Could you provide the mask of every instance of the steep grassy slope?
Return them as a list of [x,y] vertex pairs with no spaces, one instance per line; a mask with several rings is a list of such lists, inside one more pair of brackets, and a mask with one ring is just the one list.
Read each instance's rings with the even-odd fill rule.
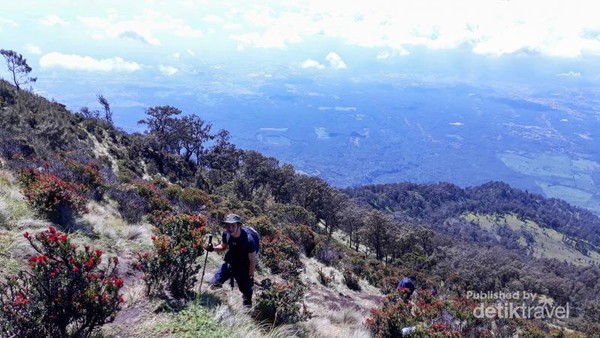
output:
[[[326,266],[314,259],[304,256],[302,259],[306,267],[299,277],[311,288],[304,298],[304,306],[312,315],[309,320],[298,325],[280,328],[256,324],[241,305],[241,300],[238,290],[227,287],[218,291],[209,290],[206,283],[202,286],[204,294],[183,312],[158,311],[164,304],[159,300],[150,300],[144,297],[144,284],[132,275],[127,277],[123,291],[125,302],[115,320],[102,330],[109,336],[146,337],[179,336],[197,336],[200,331],[204,337],[287,337],[294,335],[316,337],[364,337],[370,335],[363,326],[371,308],[376,307],[381,299],[380,291],[362,280],[362,292],[356,292],[344,286],[342,273],[335,268]],[[106,200],[101,203],[92,201],[88,203],[89,212],[76,220],[78,230],[72,233],[76,243],[89,243],[107,253],[120,258],[122,274],[127,275],[133,273],[129,266],[133,258],[133,253],[151,249],[151,225],[147,223],[129,224],[123,220],[113,206],[114,201]],[[2,178],[0,201],[0,212],[3,216],[3,223],[0,232],[0,276],[14,273],[24,266],[28,255],[32,253],[22,236],[25,231],[34,233],[47,227],[49,223],[37,217],[20,192],[20,188],[10,172],[2,170],[0,174]],[[204,281],[208,280],[222,262],[222,256],[210,253]],[[318,281],[317,272],[319,268],[334,277],[328,288]],[[275,281],[281,278],[269,274],[269,270],[263,267],[257,277],[258,281],[269,277]]]
[[518,244],[534,257],[539,258],[557,259],[574,264],[583,266],[600,265],[600,250],[595,246],[583,240],[573,239],[553,229],[546,228],[531,220],[522,220],[512,214],[501,216],[482,215],[470,213],[465,215],[464,219],[478,225],[483,229],[495,235],[498,240],[501,240],[502,227],[506,226],[516,234]]

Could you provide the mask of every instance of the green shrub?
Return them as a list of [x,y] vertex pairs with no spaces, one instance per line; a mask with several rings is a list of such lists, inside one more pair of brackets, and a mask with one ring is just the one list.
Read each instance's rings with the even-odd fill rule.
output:
[[302,310],[300,304],[304,294],[304,288],[296,282],[285,282],[281,283],[273,283],[270,288],[260,293],[257,298],[257,303],[255,307],[255,313],[258,320],[263,320],[276,325],[295,323],[303,320],[307,318],[308,314]]
[[307,257],[313,257],[316,245],[316,235],[311,229],[308,225],[302,224],[298,225],[288,225],[283,228],[283,232],[287,234],[294,242],[300,245]]
[[246,224],[253,227],[258,231],[261,236],[272,236],[277,233],[277,229],[271,222],[268,217],[264,216],[260,216],[258,217],[253,217],[247,220]]
[[179,200],[179,204],[181,208],[184,212],[197,212],[205,208],[213,208],[213,203],[212,199],[208,194],[201,190],[196,188],[185,188],[180,191],[178,196]]
[[262,236],[261,241],[261,249],[260,260],[275,274],[281,274],[285,277],[294,276],[298,276],[300,271],[304,266],[300,259],[300,254],[298,246],[287,236],[278,234],[270,236]]
[[77,246],[72,244],[68,236],[51,228],[33,236],[28,233],[23,234],[37,253],[29,258],[29,271],[21,271],[18,275],[9,277],[6,281],[0,282],[0,332],[8,336],[23,337],[87,337],[98,327],[112,320],[119,309],[120,304],[123,300],[119,293],[124,281],[117,274],[117,258],[110,259],[105,267],[100,268],[103,252],[99,250],[92,250],[87,244],[83,250],[77,250]]
[[176,215],[166,212],[155,212],[150,217],[150,221],[155,227],[156,236],[152,236],[154,248],[153,253],[137,253],[137,261],[132,264],[134,268],[144,273],[143,279],[147,288],[147,295],[160,295],[166,292],[176,299],[188,298],[189,293],[195,282],[195,275],[201,267],[196,258],[201,257],[204,251],[202,246],[206,229],[206,220],[203,216],[183,214]]
[[129,223],[137,223],[141,221],[143,217],[149,210],[149,203],[134,190],[120,187],[110,187],[107,193],[108,196],[116,202],[117,208],[122,218]]
[[329,286],[334,280],[334,276],[333,271],[328,275],[327,275],[323,272],[321,268],[320,267],[317,271],[317,276],[320,283],[325,286]]
[[326,236],[319,236],[314,250],[316,258],[321,262],[329,266],[338,266],[344,256],[344,249],[332,241],[327,239]]
[[150,211],[170,210],[168,202],[162,195],[158,187],[153,184],[138,180],[132,183],[133,186],[140,196],[146,200],[149,204]]
[[347,268],[346,267],[343,271],[343,276],[344,282],[348,288],[352,290],[359,291],[361,290],[361,286],[360,286],[358,277],[351,270]]

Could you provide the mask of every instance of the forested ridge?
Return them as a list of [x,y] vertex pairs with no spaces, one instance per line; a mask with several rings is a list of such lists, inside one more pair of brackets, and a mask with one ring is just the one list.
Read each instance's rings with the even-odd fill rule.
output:
[[497,215],[514,214],[521,219],[528,219],[536,222],[544,227],[554,229],[564,234],[586,240],[596,246],[600,246],[600,218],[588,210],[573,206],[562,200],[551,198],[546,198],[540,195],[514,188],[503,182],[491,182],[478,186],[464,188],[448,183],[443,182],[436,184],[425,184],[403,183],[363,186],[344,190],[352,197],[377,209],[390,211],[397,219],[415,223],[426,223],[440,229],[444,228],[447,220],[468,213],[475,213]]
[[[103,238],[94,227],[78,218],[88,212],[82,200],[115,207],[126,224],[149,223],[155,231],[182,218],[191,225],[200,222],[195,215],[206,217],[201,229],[218,231],[218,220],[227,212],[238,212],[262,233],[264,274],[287,286],[260,294],[263,304],[270,304],[286,290],[294,290],[287,297],[286,317],[278,317],[266,310],[258,311],[257,320],[268,320],[279,325],[298,323],[310,317],[299,305],[308,286],[298,276],[305,267],[299,257],[308,257],[341,271],[349,288],[360,292],[359,278],[393,298],[395,283],[403,276],[412,275],[423,293],[437,285],[444,303],[435,303],[429,295],[421,294],[426,304],[441,307],[439,312],[414,318],[408,313],[402,320],[384,315],[398,303],[383,302],[364,325],[376,336],[394,336],[397,325],[412,325],[430,332],[478,336],[483,331],[503,337],[519,332],[537,336],[567,334],[549,323],[576,330],[574,336],[593,336],[600,328],[600,269],[594,264],[578,266],[565,261],[533,256],[526,246],[516,244],[520,234],[500,225],[496,236],[468,220],[465,215],[515,216],[563,234],[567,243],[588,256],[600,246],[600,220],[594,214],[561,201],[513,188],[502,182],[492,182],[476,187],[461,188],[450,183],[426,184],[404,183],[337,189],[320,178],[297,173],[293,167],[251,150],[242,150],[232,144],[227,130],[215,131],[207,120],[167,105],[148,108],[140,124],[146,126],[145,133],[126,133],[112,123],[109,100],[98,97],[103,111],[83,107],[77,112],[70,112],[65,106],[0,81],[0,150],[1,168],[17,177],[32,209],[67,234],[80,234],[91,239]],[[516,321],[502,320],[479,321],[468,316],[455,327],[451,321],[438,328],[440,312],[460,319],[465,293],[469,291],[526,291],[550,297],[558,304],[570,304],[572,317],[560,322],[549,320]],[[64,188],[68,208],[54,210],[37,200],[35,187],[49,181]],[[0,224],[9,236],[22,230],[14,221],[15,217],[3,211]],[[150,255],[139,257],[139,270],[147,275],[152,271],[143,269]],[[178,286],[184,300],[189,292],[186,281]],[[164,281],[148,288],[171,287]],[[4,278],[15,271],[6,268],[0,275]],[[322,283],[327,286],[329,276],[319,274]],[[19,260],[10,258],[13,267]]]

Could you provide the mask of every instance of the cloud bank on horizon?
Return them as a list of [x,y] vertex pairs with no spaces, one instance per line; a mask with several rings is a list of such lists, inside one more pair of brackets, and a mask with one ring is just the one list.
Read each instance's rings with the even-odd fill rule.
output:
[[565,58],[600,55],[600,18],[592,0],[551,1],[525,0],[392,1],[376,0],[342,5],[337,1],[307,0],[258,2],[236,1],[148,1],[132,3],[113,0],[82,4],[78,1],[39,1],[27,0],[16,3],[0,14],[0,33],[3,37],[3,48],[21,51],[45,69],[134,72],[144,68],[169,77],[184,72],[185,64],[197,59],[218,64],[224,59],[243,59],[249,54],[298,69],[341,70],[353,68],[347,61],[349,48],[373,50],[372,63],[410,55],[413,48],[423,47],[433,51],[440,50],[465,49],[474,54],[497,57],[519,53]]

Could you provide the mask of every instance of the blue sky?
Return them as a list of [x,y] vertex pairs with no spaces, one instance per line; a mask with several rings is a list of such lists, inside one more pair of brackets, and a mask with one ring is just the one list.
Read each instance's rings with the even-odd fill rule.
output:
[[[457,68],[462,72],[482,60],[502,65],[524,57],[568,66],[551,70],[553,76],[584,78],[597,75],[594,68],[576,67],[600,56],[600,15],[591,1],[536,0],[422,1],[270,1],[46,1],[22,0],[4,7],[0,15],[1,48],[16,50],[25,56],[39,80],[33,88],[42,94],[66,103],[72,108],[94,104],[95,93],[103,93],[117,107],[142,109],[156,103],[145,98],[150,91],[157,100],[186,92],[199,98],[198,104],[211,104],[211,94],[261,96],[260,86],[274,79],[325,77],[356,81],[375,73],[388,74],[419,69]],[[417,65],[422,54],[446,60]],[[532,68],[527,63],[521,67]]]

